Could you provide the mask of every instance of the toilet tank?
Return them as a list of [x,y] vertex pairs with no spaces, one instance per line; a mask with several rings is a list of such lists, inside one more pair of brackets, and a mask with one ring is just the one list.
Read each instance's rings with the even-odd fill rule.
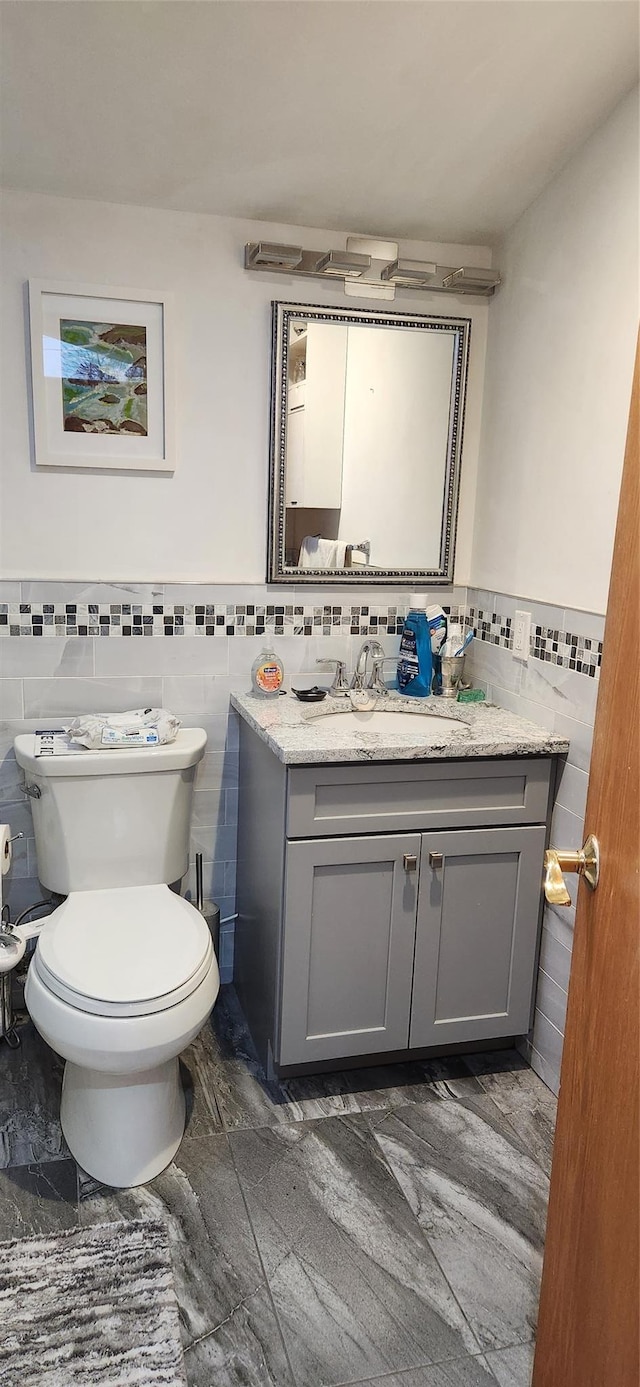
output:
[[15,737],[16,761],[23,768],[33,816],[39,880],[47,889],[66,895],[72,891],[176,882],[185,874],[188,864],[188,846],[195,773],[206,747],[206,733],[200,729],[181,729],[174,743],[158,747],[100,751],[82,750],[63,755],[39,757],[35,755],[36,739],[32,734]]

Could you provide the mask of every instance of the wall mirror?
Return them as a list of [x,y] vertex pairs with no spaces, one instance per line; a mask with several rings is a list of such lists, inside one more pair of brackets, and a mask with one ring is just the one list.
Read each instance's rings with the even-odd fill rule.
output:
[[276,583],[331,583],[407,584],[419,579],[442,585],[452,580],[470,326],[470,319],[348,309],[277,302],[273,304],[272,419],[268,581]]

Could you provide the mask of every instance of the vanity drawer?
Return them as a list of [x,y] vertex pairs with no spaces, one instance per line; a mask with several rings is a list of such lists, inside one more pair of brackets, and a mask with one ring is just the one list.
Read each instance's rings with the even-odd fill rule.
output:
[[352,765],[290,769],[288,781],[287,836],[291,838],[417,829],[543,823],[547,816],[551,762],[550,758],[442,762],[417,764],[404,762],[380,765]]

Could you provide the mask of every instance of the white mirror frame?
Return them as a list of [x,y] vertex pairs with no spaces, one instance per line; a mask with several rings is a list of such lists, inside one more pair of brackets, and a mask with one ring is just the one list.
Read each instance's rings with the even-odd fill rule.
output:
[[[148,292],[118,286],[77,284],[65,281],[32,280],[28,280],[34,459],[37,468],[67,468],[151,472],[174,472],[176,466],[173,412],[173,348],[171,326],[172,296],[166,293]],[[60,312],[95,320],[114,321],[113,311],[117,305],[117,322],[127,318],[147,327],[149,352],[154,364],[148,383],[149,432],[143,439],[107,433],[64,434],[61,410],[52,412],[48,407],[48,374],[45,370],[46,313],[56,307]],[[50,378],[58,382],[59,372],[53,371]]]
[[[453,581],[456,529],[471,321],[467,318],[378,311],[272,301],[272,330],[271,423],[267,582],[277,584],[343,586],[347,585],[404,586],[426,583],[430,586],[448,585]],[[302,318],[317,322],[403,327],[432,332],[448,332],[454,335],[454,357],[442,517],[439,567],[432,569],[377,569],[364,573],[361,569],[317,570],[287,566],[285,562],[285,478],[287,411],[287,363],[290,322]]]

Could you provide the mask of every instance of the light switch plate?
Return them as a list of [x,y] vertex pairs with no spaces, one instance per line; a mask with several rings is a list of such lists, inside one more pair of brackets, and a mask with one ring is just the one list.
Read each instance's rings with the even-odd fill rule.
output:
[[531,612],[527,611],[516,610],[514,615],[513,656],[526,662],[529,657],[530,644]]

